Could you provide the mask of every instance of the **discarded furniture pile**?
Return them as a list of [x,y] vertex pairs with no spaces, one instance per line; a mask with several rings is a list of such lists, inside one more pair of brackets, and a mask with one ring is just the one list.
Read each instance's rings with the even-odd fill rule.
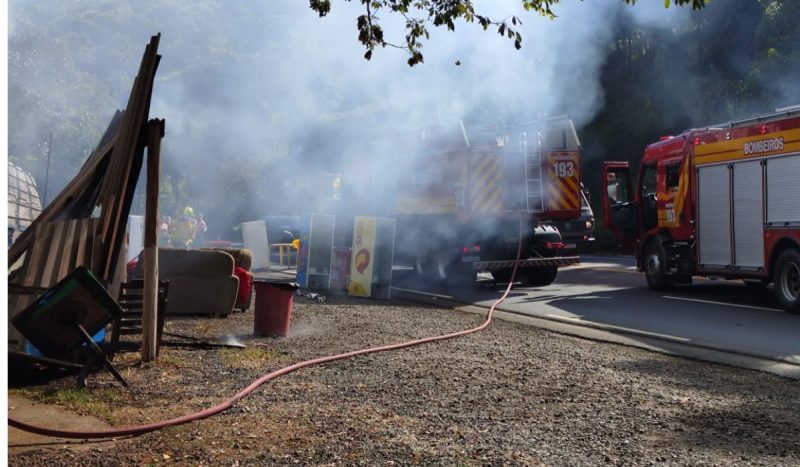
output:
[[[26,340],[41,338],[39,329],[27,329],[28,336],[12,324],[13,318],[32,306],[39,306],[37,313],[60,314],[61,307],[49,305],[42,298],[51,298],[47,292],[77,268],[83,267],[102,284],[111,297],[117,297],[124,279],[126,226],[134,193],[144,161],[145,148],[148,155],[148,210],[157,210],[157,196],[153,204],[150,195],[153,182],[157,193],[160,141],[164,134],[164,120],[148,119],[155,74],[160,58],[157,52],[160,36],[153,36],[146,48],[125,110],[116,112],[97,146],[78,173],[20,236],[8,251],[8,286],[9,352],[18,352],[24,349]],[[65,358],[60,349],[43,352],[45,358]]]

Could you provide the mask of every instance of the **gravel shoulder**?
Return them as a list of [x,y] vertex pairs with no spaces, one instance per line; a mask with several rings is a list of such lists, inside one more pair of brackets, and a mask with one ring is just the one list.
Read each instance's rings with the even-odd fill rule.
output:
[[[800,383],[770,374],[693,361],[632,348],[561,335],[516,323],[497,320],[477,334],[402,350],[373,354],[303,369],[266,384],[221,415],[144,435],[97,444],[33,442],[9,452],[9,465],[129,465],[134,464],[227,465],[456,465],[641,465],[664,464],[715,465],[800,465]],[[222,319],[193,318],[167,321],[167,331],[207,340],[240,340],[247,348],[194,349],[165,346],[157,363],[140,364],[137,354],[123,354],[115,361],[132,387],[123,389],[105,372],[91,376],[88,390],[74,390],[74,379],[68,377],[33,386],[9,388],[9,396],[36,401],[38,407],[57,407],[62,413],[93,417],[101,424],[120,426],[156,421],[201,410],[224,400],[266,373],[306,359],[475,327],[484,319],[474,314],[399,301],[376,301],[332,296],[323,304],[296,297],[290,336],[283,338],[254,338],[252,310]],[[11,415],[23,419],[34,414],[17,411]]]

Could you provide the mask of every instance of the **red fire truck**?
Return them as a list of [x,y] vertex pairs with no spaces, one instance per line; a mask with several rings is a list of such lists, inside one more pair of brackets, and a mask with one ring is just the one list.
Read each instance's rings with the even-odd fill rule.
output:
[[[364,179],[377,189],[362,191],[371,210],[361,209],[360,214],[396,218],[395,264],[411,265],[421,274],[432,280],[456,285],[474,279],[478,272],[489,271],[500,283],[509,281],[520,240],[523,246],[518,278],[525,285],[548,285],[555,279],[559,266],[577,263],[578,257],[561,255],[564,244],[558,229],[551,224],[558,220],[576,220],[581,214],[580,167],[580,143],[571,120],[564,116],[510,126],[467,126],[460,122],[405,131],[392,130],[390,135],[373,142],[369,150],[373,169],[368,176],[343,174],[343,180]],[[523,224],[520,239],[520,216]]]
[[788,312],[800,313],[800,106],[778,110],[772,114],[704,128],[690,130],[674,137],[666,137],[646,148],[638,172],[638,181],[633,186],[629,165],[625,162],[605,162],[604,169],[603,211],[605,226],[613,231],[621,241],[623,251],[636,254],[638,270],[645,272],[648,285],[655,290],[662,290],[674,284],[689,283],[694,275],[741,279],[750,284],[766,286],[772,281],[777,299]]

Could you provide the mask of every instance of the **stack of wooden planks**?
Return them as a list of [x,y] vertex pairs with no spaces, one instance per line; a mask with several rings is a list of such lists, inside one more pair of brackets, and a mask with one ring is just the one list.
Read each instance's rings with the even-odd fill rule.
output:
[[130,208],[143,163],[145,149],[148,145],[148,126],[155,122],[163,127],[163,121],[148,121],[155,72],[161,57],[157,53],[160,35],[152,37],[145,50],[139,70],[133,84],[126,110],[116,112],[102,138],[77,175],[54,200],[50,203],[16,241],[8,252],[9,275],[9,350],[23,350],[24,340],[10,320],[32,302],[41,291],[54,285],[76,267],[82,265],[90,269],[95,276],[105,281],[112,296],[116,296],[120,282],[124,280],[125,236]]

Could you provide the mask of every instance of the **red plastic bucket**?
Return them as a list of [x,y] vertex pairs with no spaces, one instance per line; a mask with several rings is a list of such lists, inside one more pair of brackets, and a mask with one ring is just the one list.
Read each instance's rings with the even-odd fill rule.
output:
[[291,319],[291,310],[295,293],[298,287],[296,283],[282,283],[262,281],[254,281],[253,285],[255,289],[254,328],[254,334],[258,336],[279,336],[283,337],[288,336]]

